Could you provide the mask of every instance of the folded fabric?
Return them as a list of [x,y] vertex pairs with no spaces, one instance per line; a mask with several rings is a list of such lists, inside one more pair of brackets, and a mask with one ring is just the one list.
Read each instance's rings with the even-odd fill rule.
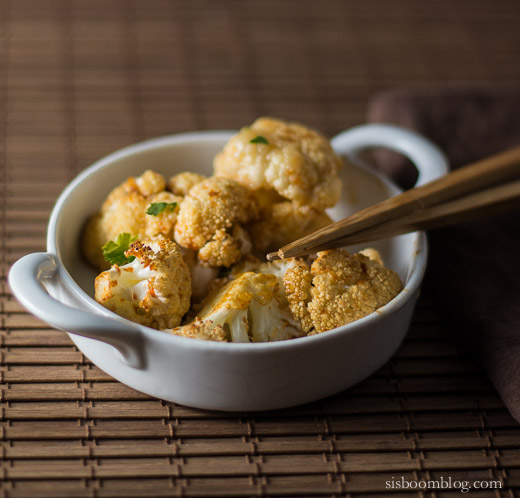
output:
[[[520,422],[520,269],[518,250],[520,243],[520,209],[499,217],[485,218],[430,232],[430,261],[426,281],[454,325],[454,329],[461,332],[468,348],[474,350],[483,363],[492,382],[515,419]],[[504,89],[439,89],[432,91],[405,90],[388,92],[376,95],[369,104],[368,121],[392,123],[416,130],[436,143],[448,156],[453,169],[505,149],[520,144],[520,87]],[[405,186],[410,186],[414,175],[406,161],[396,155],[386,154],[379,157],[379,166]]]

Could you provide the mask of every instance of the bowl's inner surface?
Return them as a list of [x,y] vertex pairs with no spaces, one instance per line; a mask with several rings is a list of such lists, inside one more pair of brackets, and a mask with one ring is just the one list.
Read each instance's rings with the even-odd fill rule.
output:
[[[55,209],[55,235],[48,240],[48,250],[57,252],[69,274],[88,295],[93,296],[94,280],[98,272],[87,264],[82,257],[80,248],[81,232],[88,217],[97,211],[109,192],[128,177],[140,175],[145,169],[151,169],[161,173],[167,178],[182,171],[193,171],[208,175],[212,175],[212,163],[214,155],[223,147],[229,135],[225,133],[201,134],[200,139],[183,141],[178,138],[160,139],[136,146],[127,151],[110,156],[88,170],[81,176],[81,180],[73,183],[59,201]],[[396,189],[371,172],[346,163],[341,174],[344,187],[342,199],[329,213],[334,220],[338,220],[396,193]],[[385,264],[397,272],[405,285],[414,263],[417,249],[417,237],[414,233],[390,239],[368,244],[381,252]],[[361,247],[351,247],[352,252]]]

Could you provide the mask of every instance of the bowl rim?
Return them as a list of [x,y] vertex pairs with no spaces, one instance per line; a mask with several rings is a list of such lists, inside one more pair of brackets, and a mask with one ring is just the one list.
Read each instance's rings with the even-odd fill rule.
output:
[[[368,315],[353,322],[322,333],[281,341],[250,343],[242,343],[196,340],[160,331],[128,320],[105,308],[88,295],[74,279],[62,261],[56,235],[63,206],[76,189],[80,187],[83,181],[118,160],[148,150],[182,143],[197,142],[203,139],[228,139],[237,130],[205,130],[192,132],[184,132],[152,138],[129,145],[108,154],[88,166],[70,181],[59,195],[51,211],[47,228],[47,236],[46,240],[47,252],[55,256],[59,267],[59,276],[64,288],[80,300],[86,310],[128,322],[137,327],[146,339],[180,346],[219,352],[242,353],[246,352],[253,353],[271,352],[288,348],[293,349],[310,346],[322,341],[334,340],[338,335],[353,334],[357,331],[383,320],[386,315],[397,312],[414,296],[420,285],[426,269],[428,250],[426,233],[421,231],[413,232],[414,256],[408,271],[408,278],[399,294],[385,305]],[[355,167],[365,170],[392,188],[400,190],[392,180],[375,169],[356,164]]]

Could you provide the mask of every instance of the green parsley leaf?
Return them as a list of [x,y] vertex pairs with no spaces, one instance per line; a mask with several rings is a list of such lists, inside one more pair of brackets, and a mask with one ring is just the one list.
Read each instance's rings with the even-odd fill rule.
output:
[[134,256],[126,257],[124,253],[129,248],[131,243],[137,240],[137,235],[132,236],[130,233],[120,233],[115,241],[108,241],[102,248],[103,255],[106,261],[107,261],[111,264],[123,265],[132,262],[135,258]]
[[146,212],[146,214],[156,216],[158,215],[167,209],[173,211],[177,206],[177,202],[167,203],[169,202],[160,202],[156,203],[151,203]]
[[265,137],[259,135],[254,138],[250,140],[250,143],[256,144],[259,143],[263,144],[267,144],[269,143]]

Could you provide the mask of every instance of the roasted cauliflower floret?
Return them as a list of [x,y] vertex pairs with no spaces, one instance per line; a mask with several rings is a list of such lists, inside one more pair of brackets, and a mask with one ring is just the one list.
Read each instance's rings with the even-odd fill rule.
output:
[[251,272],[242,273],[237,279],[232,280],[223,287],[209,296],[205,301],[201,310],[197,315],[195,324],[204,325],[206,331],[210,328],[218,327],[224,330],[229,341],[234,342],[260,342],[277,341],[302,336],[302,332],[289,310],[279,298],[279,283],[276,275]]
[[181,249],[172,241],[165,239],[147,239],[133,243],[125,253],[126,258],[135,258],[130,262],[121,266],[115,265],[98,275],[95,282],[95,299],[108,309],[129,320],[157,329],[172,328],[178,326],[190,307],[191,287],[190,271],[183,260]]
[[[168,238],[173,238],[173,229],[177,219],[177,212],[178,206],[182,198],[164,190],[166,182],[163,176],[147,169],[140,177],[131,177],[111,191],[102,205],[100,211],[91,217],[83,233],[83,248],[85,255],[91,264],[101,269],[105,269],[109,266],[103,257],[101,249],[108,241],[113,240],[121,233],[128,233],[136,235],[139,239],[161,235]],[[154,216],[146,213],[152,204],[163,202],[170,206]],[[172,208],[172,203],[177,203],[177,209]]]
[[222,229],[217,230],[213,236],[199,251],[199,259],[210,266],[215,267],[221,267],[219,266],[229,267],[238,261],[244,256],[250,252],[251,248],[251,244],[248,233],[238,225],[234,225],[231,234]]
[[176,242],[183,247],[193,250],[199,250],[199,259],[211,266],[228,266],[240,260],[250,249],[249,237],[241,225],[255,219],[259,213],[256,203],[247,188],[230,179],[218,177],[211,177],[193,186],[181,204],[174,233]]
[[310,330],[310,323],[314,328],[314,333],[320,333],[352,322],[373,312],[393,299],[402,289],[402,284],[397,274],[378,262],[379,255],[371,249],[372,259],[361,253],[351,255],[344,249],[319,252],[310,269],[304,263],[299,267],[288,270],[284,278],[288,301],[294,315],[301,321],[303,330]]
[[340,197],[341,183],[338,174],[341,167],[341,159],[334,152],[327,138],[315,131],[296,123],[289,123],[276,119],[264,117],[256,120],[251,126],[242,128],[236,135],[231,138],[222,151],[214,158],[214,170],[216,175],[233,179],[253,190],[264,189],[273,189],[281,196],[299,206],[308,206],[321,211],[336,204]]
[[175,175],[169,179],[167,185],[169,190],[174,194],[181,196],[186,196],[191,188],[198,183],[199,183],[206,179],[206,176],[196,173],[187,171]]
[[330,224],[332,220],[326,212],[316,210],[307,206],[302,206],[298,207],[287,201],[273,204],[261,210],[260,219],[247,225],[247,229],[255,243],[255,250],[263,254],[267,252],[275,251],[283,246]]
[[[173,240],[173,233],[181,203],[183,198],[167,191],[163,191],[152,195],[147,198],[147,208],[145,212],[145,220],[144,233],[145,237],[153,238],[159,236],[164,236]],[[159,205],[159,208],[154,211],[152,209],[153,214],[147,213],[152,205]]]
[[303,331],[307,334],[313,329],[314,325],[310,314],[307,307],[312,298],[311,292],[312,286],[312,276],[308,265],[302,261],[298,261],[298,263],[289,268],[285,273],[283,277],[284,286],[289,307],[293,315],[299,322]]
[[159,173],[155,172],[151,170],[146,170],[143,174],[135,178],[135,183],[137,186],[139,191],[142,195],[146,197],[160,192],[165,190],[166,186],[166,181],[164,177]]
[[112,191],[104,203],[100,212],[90,218],[83,233],[83,241],[82,248],[89,262],[100,269],[105,269],[109,267],[102,254],[102,248],[109,240],[115,240],[120,233],[131,233],[143,238],[145,229],[145,220],[147,204],[146,198],[137,191],[125,189],[121,186]]

